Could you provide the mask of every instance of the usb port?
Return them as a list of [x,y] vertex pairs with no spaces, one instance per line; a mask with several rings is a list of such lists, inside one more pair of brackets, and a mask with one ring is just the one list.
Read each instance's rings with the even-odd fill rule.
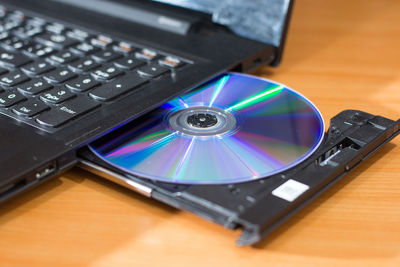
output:
[[41,179],[55,172],[57,168],[56,167],[56,162],[53,162],[37,170],[36,175],[35,173],[35,178],[37,179]]

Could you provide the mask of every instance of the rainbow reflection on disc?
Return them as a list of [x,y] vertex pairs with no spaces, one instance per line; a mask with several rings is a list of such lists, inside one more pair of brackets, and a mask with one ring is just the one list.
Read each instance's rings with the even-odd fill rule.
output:
[[244,182],[273,175],[292,167],[304,160],[314,152],[322,141],[324,127],[321,115],[313,104],[298,93],[278,83],[248,75],[228,72],[183,96],[175,98],[154,111],[139,119],[96,141],[90,146],[93,152],[110,164],[135,176],[167,182],[186,184],[218,184]]

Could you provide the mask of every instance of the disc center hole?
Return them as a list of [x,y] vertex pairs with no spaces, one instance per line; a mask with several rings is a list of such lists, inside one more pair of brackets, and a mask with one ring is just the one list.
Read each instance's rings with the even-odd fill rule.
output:
[[206,113],[197,113],[187,117],[187,122],[190,126],[198,128],[208,128],[213,126],[217,124],[218,122],[218,120],[216,116],[212,114]]

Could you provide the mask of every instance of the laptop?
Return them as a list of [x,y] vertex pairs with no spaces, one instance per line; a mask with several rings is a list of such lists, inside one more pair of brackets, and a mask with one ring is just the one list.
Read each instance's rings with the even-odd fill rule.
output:
[[78,161],[77,152],[89,143],[148,112],[169,100],[226,71],[246,72],[264,64],[275,66],[280,62],[293,1],[284,0],[244,1],[191,1],[167,0],[151,1],[117,0],[23,0],[0,0],[0,203],[57,175],[76,165]]

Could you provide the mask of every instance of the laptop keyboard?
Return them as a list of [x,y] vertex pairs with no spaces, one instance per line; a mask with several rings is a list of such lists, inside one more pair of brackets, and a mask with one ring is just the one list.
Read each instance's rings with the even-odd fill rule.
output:
[[165,75],[171,75],[183,66],[191,64],[187,60],[146,47],[140,47],[129,42],[112,38],[104,35],[71,28],[58,23],[52,23],[36,17],[29,17],[21,12],[0,7],[0,113],[44,130],[51,131],[61,128],[83,115],[92,112],[97,112],[104,106],[128,93],[139,90],[145,85]]

